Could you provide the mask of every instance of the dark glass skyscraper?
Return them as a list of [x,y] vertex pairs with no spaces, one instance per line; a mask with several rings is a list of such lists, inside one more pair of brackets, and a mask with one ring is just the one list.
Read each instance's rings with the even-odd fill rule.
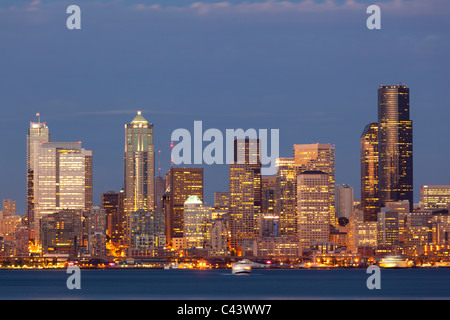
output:
[[409,88],[402,84],[390,86],[380,86],[378,90],[378,122],[379,126],[378,130],[379,150],[379,185],[380,205],[383,206],[387,202],[391,201],[408,200],[412,210],[413,202],[413,143],[412,122],[410,118]]
[[379,161],[378,142],[378,123],[370,123],[365,128],[360,138],[361,150],[361,207],[364,217],[364,221],[377,221],[377,215],[380,210],[379,191],[379,184],[378,165]]

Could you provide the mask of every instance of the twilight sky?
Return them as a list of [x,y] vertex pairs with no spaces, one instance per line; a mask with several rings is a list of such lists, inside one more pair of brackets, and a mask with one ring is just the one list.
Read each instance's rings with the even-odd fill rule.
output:
[[[448,90],[450,83],[450,0],[387,0],[383,1],[333,0],[231,0],[227,1],[161,0],[66,1],[56,0],[1,0],[0,5],[0,136],[3,153],[0,159],[0,199],[9,198],[17,201],[17,213],[25,213],[26,163],[26,132],[37,111],[49,126],[53,141],[82,141],[83,147],[94,151],[94,203],[100,204],[100,193],[123,188],[124,124],[131,121],[139,109],[155,127],[156,150],[160,150],[163,174],[169,168],[171,132],[180,127],[193,132],[193,120],[203,120],[203,129],[280,129],[280,156],[291,157],[293,143],[331,143],[336,145],[336,184],[346,183],[355,187],[355,197],[360,195],[360,136],[366,124],[377,121],[377,89],[380,84],[405,83],[410,89],[414,139],[414,172],[415,202],[419,202],[419,189],[422,184],[450,184],[450,138]],[[228,169],[226,165],[205,166],[205,199],[212,206],[214,192],[228,190]],[[81,30],[68,30],[66,9],[71,3],[81,7]],[[381,9],[381,30],[368,30],[366,8],[377,3]]]

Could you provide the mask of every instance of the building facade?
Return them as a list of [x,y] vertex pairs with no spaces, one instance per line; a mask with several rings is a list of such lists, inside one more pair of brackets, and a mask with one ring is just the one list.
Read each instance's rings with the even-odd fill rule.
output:
[[329,215],[329,220],[332,225],[336,225],[337,223],[335,208],[335,147],[330,144],[322,144],[319,143],[315,144],[294,144],[294,158],[297,174],[299,174],[305,171],[321,171],[328,174],[329,184],[328,189],[330,194]]
[[329,215],[331,203],[329,176],[327,173],[320,171],[304,171],[297,176],[297,210],[298,220],[297,225],[299,242],[302,249],[309,249],[313,242],[326,242],[329,240],[330,228],[330,217]]
[[411,211],[413,208],[413,133],[412,122],[410,118],[409,88],[401,83],[400,85],[384,86],[380,86],[378,90],[378,140],[379,162],[379,184],[380,206],[384,206],[386,202],[392,201],[409,200]]

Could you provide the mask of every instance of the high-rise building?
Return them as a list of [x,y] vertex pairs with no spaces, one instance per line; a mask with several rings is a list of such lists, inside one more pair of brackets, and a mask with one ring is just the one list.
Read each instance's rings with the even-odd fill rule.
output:
[[343,217],[348,219],[353,212],[354,200],[354,188],[346,184],[336,186],[336,216],[339,220],[339,218]]
[[401,200],[403,201],[387,202],[385,204],[385,209],[392,213],[393,212],[397,213],[398,217],[397,216],[398,224],[397,226],[398,230],[398,243],[401,247],[406,244],[407,223],[406,224],[407,215],[411,212],[410,205],[408,200]]
[[[126,218],[124,212],[124,193],[122,189],[121,191],[117,193],[113,191],[109,191],[101,195],[101,208],[105,210],[106,228],[106,232],[107,236],[110,240],[112,246],[112,250],[116,251],[120,251],[120,247],[125,246],[124,239],[125,241],[126,222]],[[115,252],[112,254],[115,255]]]
[[275,204],[276,182],[276,176],[261,176],[261,192],[262,196],[261,207],[261,212],[266,213],[273,214],[275,209]]
[[412,123],[410,115],[409,88],[401,83],[400,85],[384,86],[380,86],[378,90],[378,137],[379,165],[379,184],[380,206],[384,206],[386,202],[391,201],[408,200],[410,204],[410,209],[413,210],[413,134]]
[[192,248],[203,249],[207,241],[208,225],[211,219],[211,207],[203,206],[203,203],[198,196],[190,196],[186,201],[184,205],[184,230],[183,230],[186,247],[188,249]]
[[296,190],[297,182],[297,173],[294,158],[278,158],[276,161],[277,170],[276,177],[275,200],[275,212],[279,219],[279,236],[297,236],[297,194]]
[[158,176],[155,181],[155,210],[158,211],[162,211],[163,209],[163,196],[166,191],[166,182],[164,178],[160,176]]
[[378,246],[399,246],[399,213],[395,211],[390,211],[389,207],[382,207],[380,212],[378,213],[377,228],[377,242]]
[[4,199],[3,202],[3,217],[8,217],[15,216],[16,212],[16,202],[11,200],[12,199]]
[[165,224],[166,228],[166,237],[169,245],[172,243],[173,238],[183,238],[184,222],[184,205],[186,200],[191,196],[198,196],[203,203],[204,196],[203,191],[203,168],[189,168],[177,167],[179,168],[172,167],[168,175],[170,195],[165,195],[168,200],[166,214],[166,220]]
[[67,254],[72,258],[77,257],[82,250],[83,229],[83,225],[82,221],[83,217],[83,210],[61,210],[61,211],[51,214],[46,215],[41,218],[40,229],[42,248],[42,252],[46,254]]
[[228,243],[228,231],[226,223],[224,219],[214,219],[211,224],[209,228],[209,235],[210,239],[209,254],[211,256],[224,256],[229,254]]
[[329,184],[328,189],[330,193],[329,220],[332,225],[336,225],[337,221],[335,213],[335,147],[330,144],[294,144],[294,158],[297,174],[299,174],[305,171],[321,171],[328,174]]
[[137,111],[137,115],[130,123],[125,125],[124,175],[125,209],[125,213],[128,214],[139,209],[149,210],[153,210],[155,205],[155,166],[154,137],[153,124],[149,123],[142,115],[141,111]]
[[93,206],[87,210],[86,215],[86,229],[88,239],[87,246],[88,251],[91,257],[102,257],[106,256],[106,210],[101,208],[98,206]]
[[130,249],[138,249],[147,250],[153,248],[158,247],[162,238],[165,245],[164,224],[164,218],[162,213],[154,210],[146,210],[140,209],[132,212],[130,215]]
[[[33,149],[34,156],[33,167],[34,231],[39,230],[40,219],[45,216],[65,209],[80,210],[84,210],[92,207],[92,151],[81,148],[81,142],[48,142],[39,144]],[[37,231],[34,235],[35,239],[39,241],[40,236]]]
[[370,123],[365,128],[360,138],[361,154],[361,207],[364,217],[364,221],[377,221],[377,215],[380,210],[379,187],[378,164],[379,160],[378,147],[378,123]]
[[261,165],[259,151],[259,139],[236,139],[234,142],[234,162],[229,165],[229,178],[230,198],[229,217],[230,249],[234,255],[242,255],[244,241],[254,239],[259,236],[259,216],[261,212],[262,189],[261,188]]
[[42,123],[40,122],[30,122],[30,127],[28,131],[27,138],[27,152],[26,156],[27,166],[26,165],[27,173],[27,204],[26,221],[29,232],[30,239],[34,239],[34,207],[35,199],[34,201],[35,170],[34,166],[37,161],[37,155],[36,151],[42,143],[50,142],[50,138],[49,129],[46,123]]
[[409,253],[416,254],[422,254],[423,246],[433,243],[433,232],[432,227],[434,218],[431,210],[419,210],[408,213],[406,218],[407,228],[407,234],[405,238],[404,246],[408,248]]
[[422,185],[421,190],[420,196],[421,196],[420,202],[421,208],[427,210],[447,209],[450,205],[450,185]]
[[308,249],[315,242],[328,242],[330,231],[330,222],[329,215],[331,203],[331,195],[329,191],[330,185],[329,174],[321,171],[304,171],[297,176],[297,211],[298,219],[297,226],[300,245],[302,249]]
[[229,208],[230,196],[229,192],[215,192],[214,195],[214,206],[216,209],[223,210],[228,210]]

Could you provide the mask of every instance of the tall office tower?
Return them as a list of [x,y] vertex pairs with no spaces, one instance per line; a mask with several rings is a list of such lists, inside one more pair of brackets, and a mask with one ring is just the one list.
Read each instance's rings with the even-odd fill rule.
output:
[[275,203],[276,181],[276,176],[261,176],[261,190],[262,195],[261,208],[261,212],[273,214],[275,209]]
[[154,144],[154,137],[153,124],[149,123],[142,115],[139,110],[136,117],[130,123],[125,125],[125,141],[124,164],[125,171],[124,173],[125,213],[128,214],[139,209],[149,210],[153,210],[155,205],[155,167]]
[[230,249],[235,255],[242,256],[242,251],[245,241],[254,239],[259,236],[259,216],[261,212],[261,202],[262,198],[261,185],[261,166],[259,152],[259,140],[255,139],[236,139],[234,142],[234,161],[229,166],[229,184],[230,196],[229,219],[230,245]]
[[42,252],[48,254],[69,254],[70,259],[71,258],[77,257],[82,248],[83,228],[82,218],[83,210],[61,210],[61,211],[41,217],[40,229],[42,248]]
[[[34,231],[39,230],[39,223],[41,218],[47,215],[64,209],[83,210],[87,209],[91,207],[92,193],[92,151],[81,148],[81,142],[50,142],[46,143],[41,143],[40,146],[34,149],[35,156],[33,164],[34,176]],[[39,241],[39,234],[35,233],[35,239]]]
[[282,236],[297,236],[297,193],[296,189],[297,183],[297,176],[294,158],[278,158],[276,161],[277,170],[276,177],[275,204],[275,212],[279,217],[279,234]]
[[321,171],[328,174],[330,198],[329,217],[330,224],[337,225],[337,221],[335,213],[335,147],[330,144],[318,144],[310,144],[294,145],[294,155],[295,165],[297,169],[297,174],[307,171]]
[[125,245],[124,240],[125,242],[126,218],[124,212],[124,191],[122,190],[117,193],[113,191],[109,191],[101,195],[101,208],[105,210],[106,228],[106,233],[111,242],[113,253],[112,255],[119,254],[120,247]]
[[450,185],[422,185],[421,190],[420,196],[421,196],[420,202],[421,208],[427,210],[434,209],[438,210],[439,209],[447,209],[450,205]]
[[12,199],[4,199],[3,202],[3,217],[8,217],[15,216],[16,212],[16,202],[11,200]]
[[88,247],[88,251],[91,257],[102,257],[106,256],[106,210],[97,206],[93,206],[87,210],[86,215],[86,225],[88,241],[87,245]]
[[378,90],[378,101],[379,145],[379,180],[380,206],[384,206],[386,202],[391,201],[408,200],[410,204],[410,209],[413,210],[413,135],[412,122],[410,119],[409,88],[404,85],[395,85],[393,86],[381,86]]
[[216,209],[223,210],[228,210],[229,208],[230,196],[229,192],[215,192],[214,195],[214,206]]
[[160,176],[158,176],[155,181],[155,210],[158,211],[162,211],[163,209],[163,196],[166,191],[166,183],[165,179]]
[[297,176],[297,207],[298,221],[297,226],[300,245],[302,249],[308,249],[315,242],[321,242],[328,241],[330,232],[330,224],[329,215],[331,203],[331,195],[329,191],[330,185],[329,174],[321,171],[304,171]]
[[379,161],[378,144],[378,123],[370,123],[365,128],[360,138],[361,154],[361,209],[364,215],[364,221],[377,221],[377,215],[380,210],[379,187],[378,162]]
[[27,204],[26,221],[29,232],[30,239],[34,239],[34,205],[35,201],[34,197],[35,171],[34,164],[36,163],[36,159],[37,155],[35,150],[39,148],[42,143],[50,142],[49,128],[46,123],[37,122],[30,122],[30,127],[28,131],[27,138],[27,153],[26,157],[27,163],[26,170],[27,168]]
[[204,198],[203,191],[203,168],[184,168],[180,167],[176,168],[172,167],[168,176],[170,181],[169,184],[170,195],[166,195],[169,201],[167,205],[168,209],[166,212],[166,220],[165,224],[166,228],[166,237],[169,245],[171,245],[173,238],[183,238],[184,223],[183,219],[184,205],[185,201],[191,196],[198,196],[202,202]]
[[354,200],[354,191],[353,187],[344,184],[336,187],[336,216],[339,220],[339,218],[343,217],[348,219],[353,212]]
[[211,207],[203,206],[203,204],[199,197],[195,196],[190,196],[186,201],[184,205],[184,229],[183,231],[187,249],[193,248],[204,249],[208,238],[208,224],[211,220],[212,209]]

